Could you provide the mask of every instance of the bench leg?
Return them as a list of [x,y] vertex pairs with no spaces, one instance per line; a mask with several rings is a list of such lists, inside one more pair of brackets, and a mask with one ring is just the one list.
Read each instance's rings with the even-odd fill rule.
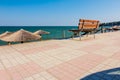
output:
[[94,40],[95,38],[95,33],[94,35]]
[[79,37],[81,41],[81,33],[79,31]]
[[93,31],[94,37],[95,40],[95,31]]
[[87,32],[86,37],[88,37],[89,33],[88,34]]

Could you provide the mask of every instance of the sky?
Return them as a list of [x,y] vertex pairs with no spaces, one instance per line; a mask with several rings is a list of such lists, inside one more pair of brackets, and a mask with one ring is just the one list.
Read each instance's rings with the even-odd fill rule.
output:
[[120,21],[120,0],[0,0],[0,26],[77,26],[79,19],[91,19],[100,20],[100,22],[105,22]]

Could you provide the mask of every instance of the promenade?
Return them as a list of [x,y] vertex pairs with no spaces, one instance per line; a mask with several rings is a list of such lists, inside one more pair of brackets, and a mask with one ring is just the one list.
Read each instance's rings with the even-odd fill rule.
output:
[[56,40],[40,41],[21,44],[12,45],[8,46],[9,45],[4,46],[0,46],[0,80],[120,80],[120,35],[120,31],[115,31],[117,32],[112,32],[100,34],[96,34],[96,38],[94,39],[92,35],[87,37],[85,35],[82,39],[82,41],[79,40],[79,38],[72,39]]

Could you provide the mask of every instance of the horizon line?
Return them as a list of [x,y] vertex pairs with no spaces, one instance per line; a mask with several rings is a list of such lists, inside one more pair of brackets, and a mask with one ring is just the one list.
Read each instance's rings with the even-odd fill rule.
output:
[[[8,26],[12,27],[10,26],[18,27],[16,26],[20,27],[19,26],[27,27],[31,26],[29,27],[33,26],[38,27],[36,26],[40,27],[40,25],[18,25],[20,26],[16,25],[0,25],[0,27],[3,26]],[[53,27],[58,26],[60,25],[52,25],[54,26],[50,25],[49,27]],[[62,25],[65,26],[71,26],[69,25]],[[44,27],[42,24],[41,27],[43,26],[44,28],[45,24]],[[74,25],[72,26],[76,26],[78,25]],[[46,26],[48,26],[47,24]]]

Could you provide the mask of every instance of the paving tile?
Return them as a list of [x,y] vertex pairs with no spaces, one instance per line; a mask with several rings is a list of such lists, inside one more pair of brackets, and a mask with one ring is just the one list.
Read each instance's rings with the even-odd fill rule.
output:
[[42,68],[38,65],[33,62],[28,62],[30,63],[23,64],[22,67],[27,71],[31,74],[29,75],[32,75],[40,72],[43,71],[43,68]]
[[3,64],[6,68],[8,68],[12,66],[8,59],[3,59],[1,60]]
[[47,51],[52,49],[56,49],[61,47],[63,47],[58,44],[54,44],[56,45],[48,45],[40,47],[32,48],[31,50],[31,48],[19,51],[21,52],[21,53],[26,55],[29,54],[34,54],[35,53]]
[[0,80],[8,80],[12,79],[9,74],[6,70],[0,70]]
[[27,77],[22,80],[35,80],[35,79],[31,77]]
[[58,79],[54,77],[54,76],[49,73],[45,71],[43,72],[41,72],[40,75],[42,76],[47,80],[58,80]]
[[30,62],[25,64],[20,64],[16,66],[14,66],[7,68],[7,69],[9,73],[13,79],[14,80],[20,80],[24,78],[29,77],[32,75],[40,72],[44,70],[38,65],[33,62]]
[[17,70],[19,72],[17,73],[21,73],[20,74],[23,78],[28,77],[31,75],[30,73],[25,70],[22,66],[18,65],[19,66],[13,67],[12,68]]
[[77,50],[87,51],[85,52],[91,52],[105,48],[105,45],[103,44],[93,44],[91,45],[90,45],[83,47]]
[[12,78],[12,80],[22,80],[23,79],[21,75],[20,76],[20,72],[19,74],[14,68],[8,68],[8,71]]
[[96,66],[105,59],[104,58],[104,57],[99,55],[93,54],[88,54],[81,56],[77,58],[67,62],[78,67],[82,69],[89,70]]
[[66,63],[59,65],[54,67],[50,69],[48,69],[48,72],[57,78],[61,80],[73,80],[77,77],[78,77],[84,73],[85,73],[85,71],[75,67],[75,66],[70,65]]
[[4,65],[0,62],[0,70],[3,70],[4,69]]
[[120,60],[120,49],[119,51],[115,53],[112,57],[114,59]]

